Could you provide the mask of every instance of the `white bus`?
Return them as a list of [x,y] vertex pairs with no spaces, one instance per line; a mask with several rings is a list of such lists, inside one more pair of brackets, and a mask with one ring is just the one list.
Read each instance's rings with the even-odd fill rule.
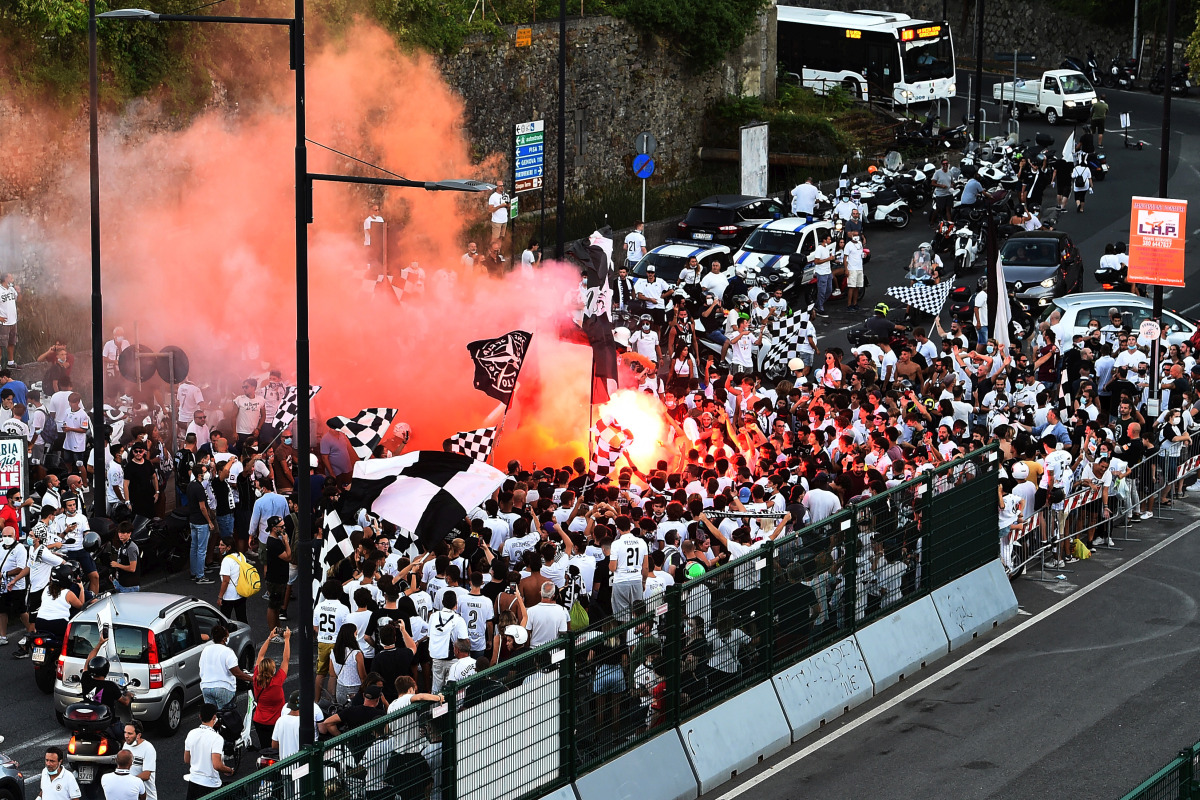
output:
[[857,97],[901,105],[947,100],[955,95],[955,66],[952,36],[948,24],[913,19],[902,13],[864,10],[845,12],[780,5],[778,11],[777,48],[779,65],[803,85],[822,93],[841,85]]

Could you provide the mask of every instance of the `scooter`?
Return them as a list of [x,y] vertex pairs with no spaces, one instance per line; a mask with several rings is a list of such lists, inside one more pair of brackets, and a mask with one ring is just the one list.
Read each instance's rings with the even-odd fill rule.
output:
[[[118,722],[106,705],[90,702],[80,702],[69,705],[63,713],[62,721],[71,734],[67,750],[66,761],[74,771],[83,796],[87,800],[102,800],[104,795],[101,783],[102,775],[115,770],[117,754],[124,746],[123,737],[115,736],[113,724]],[[124,688],[125,676],[113,676],[109,678]]]
[[1102,291],[1131,292],[1133,286],[1127,281],[1127,268],[1121,267],[1100,267],[1094,271],[1094,277],[1100,285]]
[[896,229],[904,229],[909,223],[913,214],[908,204],[895,189],[882,188],[879,192],[864,188],[860,190],[861,199],[867,210],[863,215],[864,221],[869,224],[887,224]]
[[[1187,96],[1191,85],[1189,77],[1190,73],[1190,66],[1189,62],[1184,62],[1181,70],[1174,73],[1171,77],[1171,89],[1173,93],[1183,96]],[[1165,65],[1160,65],[1155,75],[1148,83],[1148,88],[1151,93],[1160,94],[1164,91],[1166,81],[1165,74]]]
[[965,226],[954,231],[954,253],[956,273],[963,272],[973,268],[979,255],[980,247],[980,236],[976,231]]
[[1068,56],[1059,67],[1066,69],[1072,69],[1083,73],[1093,85],[1101,85],[1104,75],[1099,65],[1098,59],[1093,50],[1088,48],[1086,60],[1072,56]]
[[1093,181],[1103,181],[1106,177],[1109,170],[1109,166],[1103,153],[1088,153],[1086,163],[1090,170]]
[[1103,86],[1107,88],[1117,88],[1132,89],[1136,78],[1137,60],[1133,59],[1123,60],[1114,56],[1102,79]]
[[55,633],[48,631],[40,630],[30,635],[31,661],[33,665],[35,682],[41,692],[48,695],[52,693],[57,675],[57,664],[62,650],[63,642],[61,637]]

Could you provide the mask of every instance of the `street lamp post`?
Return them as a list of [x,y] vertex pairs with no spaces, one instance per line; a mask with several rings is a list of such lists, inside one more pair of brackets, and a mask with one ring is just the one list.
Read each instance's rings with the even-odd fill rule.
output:
[[495,185],[471,180],[420,181],[405,179],[386,179],[308,172],[305,119],[304,0],[294,0],[294,19],[280,18],[161,14],[141,9],[122,9],[95,15],[94,0],[89,0],[91,53],[90,70],[92,105],[91,127],[94,350],[103,346],[96,327],[100,311],[99,205],[96,101],[98,80],[95,47],[96,18],[155,21],[276,25],[289,27],[291,68],[295,71],[295,179],[297,448],[296,493],[299,511],[297,536],[299,555],[298,593],[299,615],[300,745],[312,745],[314,733],[315,650],[312,635],[312,581],[313,553],[310,472],[310,363],[308,253],[307,226],[312,220],[312,181],[323,181],[420,188],[430,191],[491,192]]

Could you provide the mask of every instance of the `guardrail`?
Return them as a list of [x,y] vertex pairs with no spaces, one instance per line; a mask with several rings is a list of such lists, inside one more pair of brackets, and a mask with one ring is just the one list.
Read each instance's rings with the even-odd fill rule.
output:
[[427,789],[442,800],[524,800],[541,797],[728,699],[998,557],[996,501],[999,452],[992,444],[775,541],[766,541],[749,553],[636,605],[629,619],[608,619],[496,665],[445,689],[446,704],[418,704],[316,745],[292,758],[237,781],[207,796],[213,800],[289,800],[297,796],[335,800],[424,797]]
[[1178,756],[1121,798],[1121,800],[1200,800],[1200,782],[1196,777],[1200,772],[1200,741],[1190,747],[1180,751]]

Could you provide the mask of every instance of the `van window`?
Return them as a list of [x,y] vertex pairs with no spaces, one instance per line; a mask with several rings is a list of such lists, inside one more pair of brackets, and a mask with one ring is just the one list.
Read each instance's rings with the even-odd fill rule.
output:
[[[147,629],[116,624],[113,634],[117,655],[122,662],[137,664],[148,664],[148,642]],[[70,637],[67,643],[67,657],[85,659],[100,639],[97,622],[71,622]]]

